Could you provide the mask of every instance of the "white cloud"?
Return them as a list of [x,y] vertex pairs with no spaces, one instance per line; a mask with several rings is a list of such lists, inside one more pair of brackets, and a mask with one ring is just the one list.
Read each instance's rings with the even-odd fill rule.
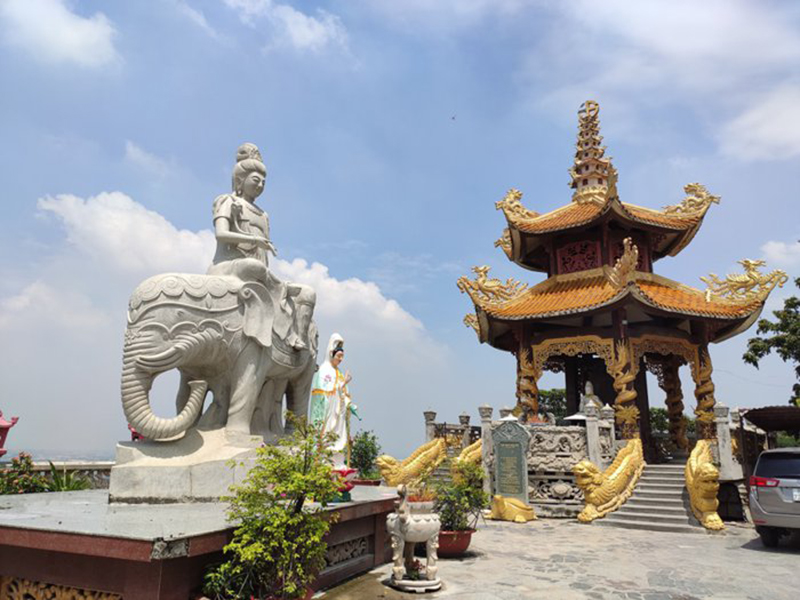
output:
[[182,16],[205,32],[206,34],[215,39],[221,39],[220,35],[208,22],[203,12],[191,6],[182,0],[176,0],[176,7],[178,11]]
[[160,214],[149,210],[121,192],[105,192],[86,199],[68,194],[44,197],[38,201],[39,210],[58,216],[66,231],[68,242],[94,261],[116,271],[120,270],[137,275],[161,271],[184,270],[204,273],[213,255],[215,243],[213,233],[209,231],[194,232],[178,229]]
[[160,178],[166,176],[169,170],[169,164],[163,159],[143,149],[132,141],[127,139],[125,149],[125,160],[150,174]]
[[800,241],[791,242],[775,241],[769,241],[760,248],[769,267],[783,267],[787,268],[800,267]]
[[43,281],[35,281],[24,288],[16,295],[0,299],[0,330],[24,332],[33,327],[41,327],[65,329],[80,335],[91,335],[99,328],[107,325],[109,321],[107,315],[93,306],[91,300],[85,296],[68,290],[57,290]]
[[99,68],[115,63],[120,58],[113,44],[116,31],[113,25],[103,13],[97,13],[90,17],[83,17],[70,10],[65,0],[4,0],[0,5],[0,15],[8,42],[24,50],[43,62],[59,64],[70,63],[89,68]]
[[[577,106],[589,96],[599,100],[615,125],[615,134],[641,140],[642,132],[664,126],[659,113],[678,106],[687,116],[698,116],[713,135],[722,132],[720,150],[745,158],[773,158],[782,153],[798,153],[797,119],[784,120],[785,130],[776,127],[796,93],[785,85],[795,77],[800,56],[800,31],[797,10],[745,0],[655,0],[644,2],[582,0],[563,3],[529,3],[531,22],[548,22],[551,26],[531,36],[518,75],[532,107],[564,118],[563,106]],[[761,96],[765,90],[776,90],[765,99]]]
[[347,50],[348,38],[346,29],[338,16],[318,8],[313,16],[300,11],[289,5],[266,0],[224,0],[226,5],[237,11],[243,23],[256,27],[262,18],[271,26],[273,38],[266,48],[289,47],[299,51],[317,52],[330,47],[338,47]]
[[720,139],[723,152],[730,156],[746,160],[775,160],[795,158],[800,155],[800,120],[797,115],[797,108],[800,104],[800,85],[785,85],[776,89],[757,101],[725,126],[721,133]]

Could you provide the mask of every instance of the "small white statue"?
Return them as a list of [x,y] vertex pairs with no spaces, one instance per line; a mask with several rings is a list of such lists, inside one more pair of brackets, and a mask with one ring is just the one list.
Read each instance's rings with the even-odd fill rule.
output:
[[594,393],[593,384],[587,380],[585,387],[585,393],[581,395],[580,413],[586,415],[586,409],[589,404],[593,404],[598,410],[602,407],[602,403],[599,397]]
[[312,388],[312,397],[310,419],[316,423],[323,423],[325,433],[331,432],[336,434],[336,440],[332,446],[335,457],[335,462],[341,462],[348,443],[348,413],[355,412],[357,407],[352,401],[348,387],[352,377],[348,371],[342,374],[339,367],[344,357],[344,339],[340,334],[334,333],[329,340],[325,359],[315,376]]

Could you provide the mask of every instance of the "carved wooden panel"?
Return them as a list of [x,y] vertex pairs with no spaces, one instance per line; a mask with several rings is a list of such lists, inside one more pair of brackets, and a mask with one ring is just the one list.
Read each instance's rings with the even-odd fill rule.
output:
[[0,577],[0,600],[122,600],[122,596],[111,593],[86,590],[69,587],[31,581],[14,577]]
[[567,244],[559,248],[557,252],[558,273],[563,274],[587,270],[599,267],[602,265],[601,259],[600,242],[585,240]]

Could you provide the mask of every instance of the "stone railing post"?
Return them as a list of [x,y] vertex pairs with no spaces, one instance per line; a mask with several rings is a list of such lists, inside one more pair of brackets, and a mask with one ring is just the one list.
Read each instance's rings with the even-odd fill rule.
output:
[[459,416],[459,422],[463,429],[462,436],[462,449],[470,445],[470,415],[465,412]]
[[509,416],[513,412],[513,408],[509,407],[506,406],[499,409],[499,411],[500,419],[504,419]]
[[719,461],[720,465],[720,480],[728,481],[742,478],[741,466],[734,461],[731,437],[731,431],[729,417],[730,409],[722,403],[717,402],[714,407],[714,412]]
[[426,442],[432,441],[435,437],[435,421],[437,413],[431,410],[422,412],[424,416],[425,422],[425,436]]
[[607,425],[610,430],[611,448],[614,449],[616,444],[615,421],[615,411],[610,405],[606,404],[599,410],[601,420]]
[[493,408],[488,405],[482,405],[478,407],[481,423],[482,455],[482,465],[484,473],[483,487],[486,494],[491,494],[492,490],[491,480],[492,474],[489,465],[489,461],[491,454],[491,432]]
[[598,417],[599,417],[599,409],[591,402],[587,402],[584,410],[586,419],[586,431],[587,451],[589,460],[596,465],[601,468],[603,467]]

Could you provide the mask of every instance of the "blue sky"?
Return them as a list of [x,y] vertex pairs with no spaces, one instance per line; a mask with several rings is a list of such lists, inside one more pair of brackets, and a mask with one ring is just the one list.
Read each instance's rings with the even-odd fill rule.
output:
[[[344,334],[363,426],[377,431],[387,450],[401,455],[423,440],[422,411],[431,406],[449,421],[485,402],[497,407],[514,404],[514,358],[478,343],[460,321],[471,306],[454,284],[474,264],[490,264],[498,277],[516,276],[535,284],[542,276],[519,272],[493,244],[505,224],[493,204],[511,187],[520,188],[527,206],[542,213],[569,202],[567,167],[571,165],[578,106],[589,97],[600,101],[602,132],[619,173],[621,200],[655,208],[680,201],[684,184],[697,180],[722,197],[687,252],[656,264],[657,273],[700,287],[702,274],[737,272],[739,258],[765,258],[770,266],[800,276],[800,115],[800,7],[796,3],[727,1],[557,2],[514,0],[374,0],[289,3],[265,0],[171,0],[119,3],[55,0],[5,0],[0,5],[0,181],[0,410],[22,418],[8,440],[12,447],[104,453],[127,432],[117,396],[126,299],[139,280],[163,270],[203,271],[213,253],[210,202],[228,189],[235,148],[245,140],[259,144],[268,168],[267,187],[259,202],[270,214],[278,274],[317,286],[323,347],[333,330]],[[758,371],[740,362],[747,334],[712,349],[718,400],[735,407],[785,403],[793,380],[791,368],[773,357]],[[156,382],[155,407],[169,413],[174,377]],[[794,290],[789,286],[774,293],[768,309]],[[661,405],[661,392],[651,385],[651,404]],[[688,409],[694,402],[689,384],[684,389]],[[546,375],[543,386],[560,385],[558,378]]]

